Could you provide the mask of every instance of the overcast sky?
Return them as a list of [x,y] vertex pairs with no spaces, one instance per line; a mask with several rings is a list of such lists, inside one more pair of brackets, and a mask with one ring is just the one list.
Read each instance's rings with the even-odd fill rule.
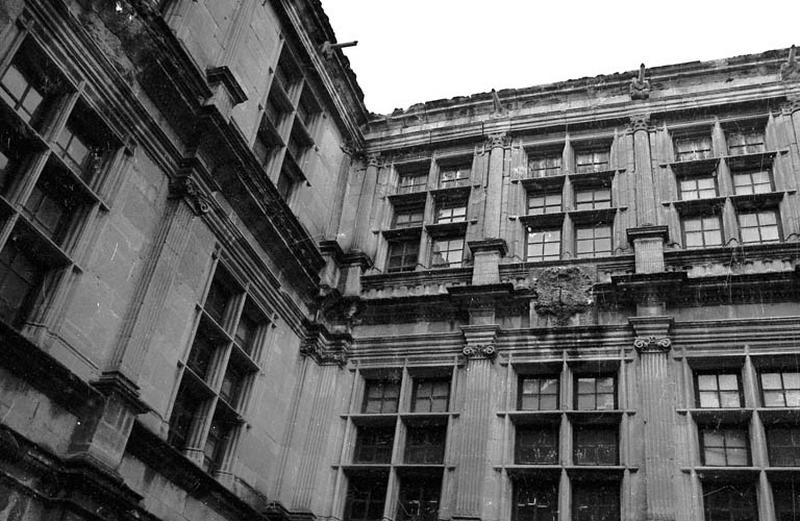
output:
[[520,88],[544,83],[637,69],[640,62],[655,66],[699,60],[711,60],[800,44],[800,0],[713,1],[709,0],[614,1],[584,0],[322,0],[339,42],[359,40],[357,47],[344,49],[363,89],[368,110],[383,114],[420,102],[507,88]]

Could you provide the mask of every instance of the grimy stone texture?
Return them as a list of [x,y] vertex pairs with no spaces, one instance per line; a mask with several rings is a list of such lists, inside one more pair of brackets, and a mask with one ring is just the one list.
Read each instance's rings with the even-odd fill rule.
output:
[[[0,79],[23,49],[37,49],[44,72],[67,85],[46,125],[28,126],[1,100],[0,147],[26,134],[19,184],[3,193],[0,253],[16,238],[43,259],[42,278],[19,320],[0,323],[0,520],[352,520],[355,483],[382,483],[375,510],[398,520],[408,489],[426,476],[438,501],[430,519],[512,520],[518,491],[534,482],[557,486],[558,521],[573,519],[584,487],[610,482],[623,520],[701,521],[712,490],[748,485],[760,521],[777,521],[781,504],[776,492],[800,473],[771,465],[767,432],[776,425],[793,426],[796,412],[764,407],[760,376],[765,371],[797,371],[800,153],[800,80],[796,56],[787,49],[433,101],[383,115],[368,113],[355,77],[342,51],[322,52],[336,37],[318,0],[120,0],[18,0],[0,2]],[[24,207],[46,165],[61,162],[55,142],[70,117],[88,118],[111,150],[97,180],[75,189],[85,196],[62,242],[49,240]],[[261,320],[252,356],[235,350],[233,330],[221,331],[204,309],[213,273],[226,269],[238,295],[225,316],[244,310]],[[246,370],[239,406],[222,404],[223,374],[190,380],[197,363],[190,355],[203,326],[214,331],[214,367],[235,358]],[[701,431],[719,424],[746,431],[750,461],[745,468],[706,468]],[[743,406],[723,411],[701,410],[695,397],[697,373],[722,370],[738,376]],[[558,454],[554,465],[522,465],[515,459],[519,429],[544,424],[558,428]],[[578,465],[577,432],[600,426],[616,431],[616,465]],[[520,410],[520,378],[538,376],[559,379],[559,409],[542,413]],[[406,452],[412,428],[442,428],[446,438],[439,463],[410,464]],[[614,377],[614,410],[578,411],[578,378]],[[365,427],[393,428],[390,462],[357,463],[354,459]],[[185,382],[201,403],[184,447],[174,447],[170,424]],[[745,244],[740,217],[753,211],[774,211],[780,241]],[[720,244],[687,249],[685,223],[696,216],[714,216],[720,223]],[[417,411],[418,383],[431,379],[450,381],[447,411]],[[369,381],[398,384],[397,410],[368,414],[364,398]],[[710,159],[678,162],[675,140],[688,135],[710,138]],[[557,233],[561,240],[555,258],[537,259],[528,234],[538,231]],[[713,177],[716,196],[694,200],[681,193],[681,181],[708,175]],[[770,172],[770,190],[742,195],[738,175],[755,168]],[[763,152],[734,155],[732,136],[741,130],[763,132]],[[611,250],[581,257],[586,232],[608,225]],[[390,244],[402,241],[417,253],[402,272],[390,270]],[[210,456],[211,409],[235,426]],[[464,242],[447,267],[434,265],[434,241]],[[612,202],[579,210],[580,192],[607,188]],[[398,193],[399,172],[421,172],[424,179],[416,193]],[[539,213],[528,202],[541,193],[562,197],[559,210]],[[541,156],[560,160],[560,167],[544,176],[532,167]],[[586,173],[578,163],[588,153],[600,154],[602,166]],[[421,213],[423,221],[405,226],[395,218],[409,209]],[[457,167],[470,171],[448,187],[441,174]],[[463,221],[436,217],[451,207],[466,209]],[[220,462],[210,473],[203,468],[205,456]]]

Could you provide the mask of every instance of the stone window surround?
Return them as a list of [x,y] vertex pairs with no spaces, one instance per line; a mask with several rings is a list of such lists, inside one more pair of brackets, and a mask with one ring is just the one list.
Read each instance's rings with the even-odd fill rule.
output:
[[[11,108],[6,127],[10,139],[17,140],[17,157],[6,163],[12,165],[4,175],[2,196],[10,207],[4,226],[9,228],[6,241],[0,245],[0,251],[12,240],[23,246],[17,250],[32,252],[36,259],[37,276],[21,298],[17,299],[17,307],[8,318],[15,327],[22,329],[29,322],[48,325],[59,313],[56,302],[66,305],[65,295],[80,269],[89,236],[88,225],[98,213],[108,211],[107,204],[125,165],[125,150],[122,139],[111,130],[94,111],[83,90],[83,86],[72,81],[71,77],[52,61],[35,37],[23,33],[7,50],[11,58],[6,69],[0,72],[0,76],[5,82],[12,67],[19,72],[18,77],[29,83],[28,90],[35,87],[42,97],[27,119]],[[70,186],[71,190],[60,190],[58,196],[63,199],[65,213],[56,228],[48,229],[49,217],[30,207],[31,200],[43,180],[56,175],[59,186]],[[4,89],[0,103],[7,103],[14,100]],[[13,128],[18,125],[35,137],[25,137]],[[44,80],[50,87],[37,86]]]

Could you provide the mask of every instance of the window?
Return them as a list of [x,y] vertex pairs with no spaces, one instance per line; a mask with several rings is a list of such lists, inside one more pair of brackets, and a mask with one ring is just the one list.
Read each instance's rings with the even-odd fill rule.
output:
[[698,216],[686,217],[682,219],[685,247],[688,248],[701,248],[722,245],[722,237],[721,222],[719,216]]
[[450,385],[449,379],[415,379],[414,382],[412,406],[412,412],[446,412],[448,408]]
[[407,432],[404,458],[404,462],[408,464],[439,464],[443,462],[444,458],[444,454],[446,433],[446,425],[415,425],[408,427]]
[[435,223],[452,223],[465,221],[466,217],[466,206],[465,202],[451,201],[437,205]]
[[618,483],[598,484],[593,484],[588,481],[574,484],[572,503],[572,521],[620,521],[620,492]]
[[253,152],[262,168],[267,166],[274,150],[274,148],[270,145],[266,136],[261,131],[257,135],[253,145]]
[[533,178],[554,176],[561,174],[562,157],[560,152],[541,156],[537,156],[528,161],[528,169],[529,177]]
[[575,156],[576,164],[576,172],[579,173],[600,172],[609,169],[609,152],[606,148],[602,150],[597,150],[577,151]]
[[576,198],[575,206],[576,210],[587,210],[611,207],[611,192],[609,187],[593,187],[591,188],[587,188],[577,189],[575,194]]
[[52,162],[48,163],[24,206],[24,212],[30,219],[48,237],[59,245],[63,244],[70,226],[75,220],[79,208],[86,201],[79,186],[67,175],[55,167]]
[[703,493],[705,521],[757,521],[757,504],[755,492],[752,485],[737,485],[717,483],[703,483]]
[[742,243],[747,244],[757,244],[778,242],[780,239],[780,235],[776,212],[773,210],[766,210],[764,211],[757,211],[738,214],[738,219],[740,235]]
[[394,426],[390,427],[359,427],[357,435],[356,444],[354,454],[354,463],[368,463],[372,464],[381,463],[390,463],[391,459],[394,436]]
[[713,157],[712,143],[710,135],[704,135],[700,136],[689,136],[676,138],[674,142],[675,146],[676,160],[681,161],[696,160],[705,159]]
[[296,110],[297,115],[308,131],[310,132],[313,127],[315,117],[320,111],[312,94],[309,92],[308,87],[305,87],[298,103]]
[[387,475],[366,474],[350,477],[345,503],[344,521],[381,521],[383,517],[384,501],[386,495],[387,481]]
[[388,257],[387,272],[399,272],[414,271],[417,265],[417,261],[419,252],[419,238],[414,238],[410,239],[389,242],[389,250]]
[[284,165],[280,172],[277,182],[276,187],[279,194],[287,204],[290,204],[293,196],[300,184],[300,177],[291,171],[288,165],[284,164]]
[[538,480],[518,480],[514,485],[513,521],[558,521],[558,487],[557,483],[542,481]]
[[[14,200],[6,200],[2,217],[8,228],[0,240],[0,319],[19,329],[30,319],[47,328],[55,316],[69,300],[51,299],[74,280],[70,273],[75,264],[72,257],[81,236],[93,223],[85,218],[99,205],[100,197],[95,191],[95,186],[113,154],[120,158],[121,147],[118,139],[89,107],[82,94],[74,91],[61,72],[31,38],[25,38],[15,55],[0,72],[0,103],[4,108],[0,113],[0,193],[6,197],[15,196]],[[54,135],[41,135],[45,128]],[[75,103],[65,102],[71,96]],[[14,187],[26,187],[15,192]]]
[[576,380],[576,410],[613,410],[616,406],[616,399],[615,378],[610,376],[600,377],[587,377],[579,376]]
[[701,440],[703,455],[703,464],[707,466],[747,466],[749,462],[749,454],[746,431],[735,428],[702,428],[701,433]]
[[528,215],[540,215],[545,214],[558,213],[562,211],[562,194],[560,189],[556,191],[548,191],[532,194],[528,194]]
[[559,406],[559,381],[557,377],[521,377],[519,384],[518,407],[521,410],[536,410],[540,411],[549,410],[557,410]]
[[617,429],[577,426],[576,425],[574,439],[574,465],[609,466],[617,465],[618,461],[617,448]]
[[775,427],[767,429],[767,445],[768,443],[770,465],[774,466],[789,467],[795,467],[800,466],[800,428],[796,427]]
[[75,108],[68,121],[55,142],[55,153],[70,167],[75,170],[85,182],[91,184],[109,157],[111,150],[108,143],[104,141],[104,136],[96,131],[100,126],[87,108],[80,102]]
[[751,129],[744,129],[729,132],[726,136],[728,151],[729,155],[738,155],[763,152],[765,150],[764,135],[763,130]]
[[462,165],[460,166],[443,166],[440,171],[439,186],[442,188],[461,186],[468,184],[471,171],[471,165]]
[[545,230],[529,231],[527,235],[526,256],[526,261],[531,262],[536,262],[554,260],[559,260],[561,255],[561,229],[551,229]]
[[734,191],[736,195],[746,195],[764,193],[768,193],[772,191],[771,175],[769,170],[763,171],[741,172],[734,172],[733,177]]
[[0,121],[0,194],[7,196],[22,170],[26,151],[30,150],[30,144],[26,143],[16,134],[3,128],[3,123]]
[[764,407],[800,407],[800,373],[788,371],[775,372],[762,372],[760,375],[763,403]]
[[519,426],[516,431],[515,454],[514,464],[529,465],[558,465],[559,444],[558,427],[554,425],[542,427]]
[[400,384],[399,381],[381,380],[368,380],[366,383],[365,400],[361,412],[370,414],[383,413],[396,413],[398,405]]
[[606,256],[612,254],[611,230],[611,226],[607,224],[599,223],[595,225],[588,225],[576,226],[576,250],[578,258],[590,258]]
[[0,78],[0,96],[21,119],[37,130],[42,130],[46,118],[54,108],[60,96],[68,91],[68,86],[62,75],[41,50],[28,40],[24,41],[12,62]]
[[210,427],[203,450],[203,461],[201,466],[205,471],[210,472],[219,467],[222,460],[223,453],[234,425],[233,421],[227,421],[221,416],[215,415]]
[[431,267],[444,268],[462,267],[463,257],[464,238],[448,238],[434,239],[432,247],[431,258]]
[[775,509],[775,517],[777,521],[800,521],[800,490],[794,482],[789,483],[772,484]]
[[711,374],[697,374],[696,377],[698,407],[703,408],[737,408],[742,406],[742,402],[739,379],[739,375],[732,373],[713,373]]
[[397,194],[413,193],[423,191],[426,189],[427,181],[427,173],[419,172],[400,173]]
[[441,476],[414,476],[400,480],[400,487],[396,520],[401,521],[438,521],[438,517],[441,481]]
[[303,136],[301,131],[295,125],[290,135],[287,146],[287,150],[289,155],[296,163],[300,164],[304,154],[312,144],[307,138],[306,136]]
[[394,218],[392,228],[401,228],[419,226],[423,223],[423,208],[415,207],[417,208],[396,208]]
[[285,109],[277,102],[275,95],[270,93],[264,109],[264,116],[272,125],[275,129],[279,129],[284,117],[285,117],[286,113]]
[[716,183],[714,177],[693,177],[680,180],[680,196],[681,200],[693,200],[717,197]]
[[195,462],[208,472],[219,470],[224,464],[225,454],[231,454],[233,434],[240,426],[248,389],[260,367],[257,362],[269,322],[224,266],[217,264],[200,311],[197,326],[184,366],[179,388],[170,419],[169,443],[193,457],[199,452],[203,457]]
[[35,257],[30,254],[17,238],[12,236],[0,253],[0,319],[10,324],[16,324],[27,312],[46,271],[46,267]]

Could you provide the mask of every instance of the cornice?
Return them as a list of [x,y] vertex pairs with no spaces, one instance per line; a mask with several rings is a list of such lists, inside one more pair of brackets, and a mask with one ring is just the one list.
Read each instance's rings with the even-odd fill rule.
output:
[[722,87],[689,95],[677,93],[634,103],[627,97],[611,96],[605,104],[590,104],[588,98],[586,106],[556,107],[535,112],[510,111],[506,117],[501,120],[487,116],[464,118],[454,118],[445,124],[439,121],[405,128],[400,132],[396,129],[384,129],[367,133],[365,137],[371,150],[384,152],[413,147],[438,147],[455,140],[481,140],[492,134],[507,131],[513,136],[548,129],[563,129],[589,125],[596,126],[601,120],[619,120],[619,127],[625,127],[630,118],[646,113],[654,117],[685,110],[695,110],[700,107],[712,107],[722,104],[764,103],[768,99],[781,100],[787,98],[787,88],[785,83],[770,77],[770,82],[733,88]]
[[[632,70],[620,73],[601,75],[514,89],[505,89],[496,93],[497,99],[492,91],[414,104],[406,110],[396,110],[390,115],[379,115],[372,119],[370,123],[412,117],[422,112],[429,115],[450,111],[455,111],[469,107],[474,109],[480,106],[486,106],[486,114],[491,114],[497,101],[504,102],[507,107],[510,102],[522,103],[533,101],[540,97],[551,96],[556,93],[562,94],[579,93],[599,90],[616,91],[630,102],[628,89],[632,82],[637,81],[641,73],[641,65],[639,70]],[[777,73],[786,61],[787,49],[777,49],[760,53],[700,62],[689,62],[646,69],[646,81],[656,86],[672,80],[702,76],[730,74],[748,69],[756,70],[771,67]]]

